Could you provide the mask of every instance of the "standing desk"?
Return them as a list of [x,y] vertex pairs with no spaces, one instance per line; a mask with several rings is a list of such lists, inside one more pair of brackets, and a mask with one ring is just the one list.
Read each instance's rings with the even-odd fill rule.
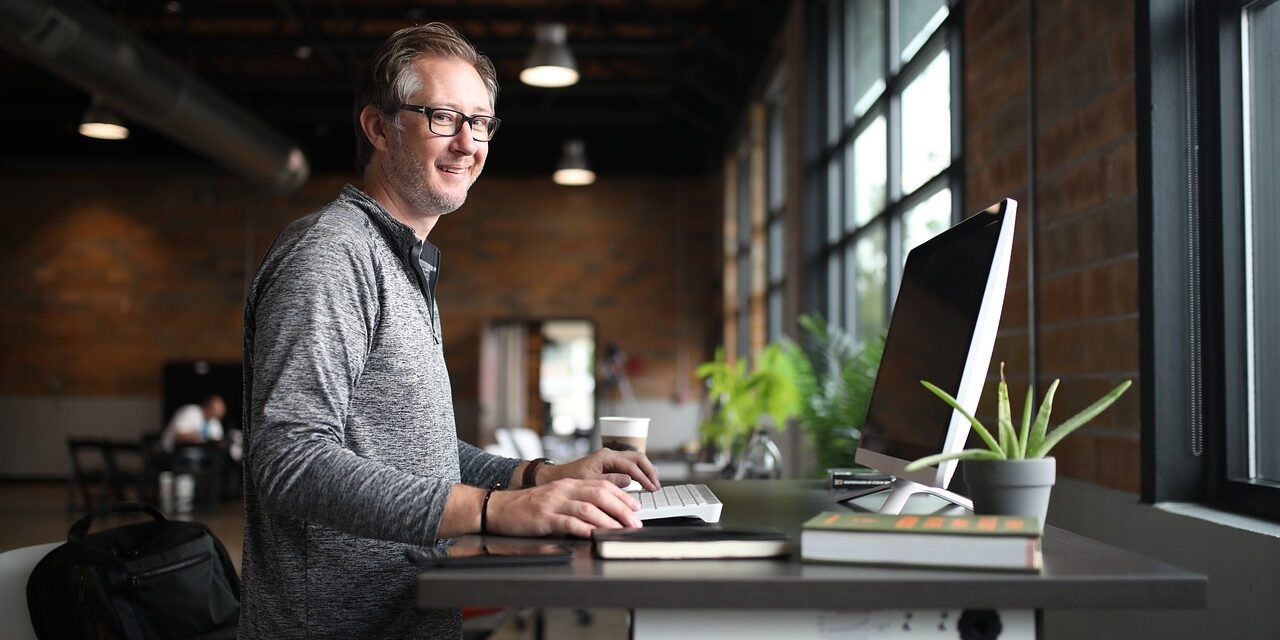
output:
[[[1036,636],[1036,612],[1048,609],[1164,609],[1205,607],[1207,577],[1053,527],[1046,527],[1043,540],[1044,570],[1037,574],[803,563],[798,555],[800,524],[822,510],[845,508],[834,502],[838,495],[814,480],[709,481],[709,485],[723,503],[723,526],[767,526],[787,532],[796,550],[790,558],[750,560],[595,560],[588,541],[575,541],[576,557],[567,565],[491,568],[433,569],[420,573],[417,604],[424,607],[475,606],[632,609],[633,637],[776,637],[784,631],[788,640],[804,638],[959,637],[954,628],[962,610],[999,610],[1005,633],[999,637]],[[488,536],[490,542],[516,543],[519,539]]]

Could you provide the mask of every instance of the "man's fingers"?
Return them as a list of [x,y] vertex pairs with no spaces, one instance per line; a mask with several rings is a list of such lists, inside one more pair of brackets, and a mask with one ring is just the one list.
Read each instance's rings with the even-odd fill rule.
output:
[[627,481],[618,485],[624,487],[630,484],[630,480],[634,479],[647,491],[656,491],[659,487],[656,470],[644,454],[632,453],[617,461],[615,470],[627,474]]
[[632,480],[631,476],[625,473],[609,473],[604,475],[604,479],[610,482],[617,487],[624,489],[631,484]]
[[[657,490],[660,486],[658,472],[650,460],[641,453],[638,463],[645,476],[653,486],[647,489],[651,491]],[[646,484],[641,479],[641,485]]]
[[557,518],[559,523],[556,529],[577,537],[586,538],[590,538],[591,532],[594,528],[587,523],[575,517],[567,515],[562,515]]
[[612,529],[623,528],[625,525],[609,515],[599,506],[590,502],[580,501],[571,503],[570,511],[572,516],[593,528]]
[[611,519],[627,527],[640,527],[640,521],[634,516],[634,512],[639,506],[638,501],[615,485],[611,485],[601,482],[590,488],[588,492],[584,497]]

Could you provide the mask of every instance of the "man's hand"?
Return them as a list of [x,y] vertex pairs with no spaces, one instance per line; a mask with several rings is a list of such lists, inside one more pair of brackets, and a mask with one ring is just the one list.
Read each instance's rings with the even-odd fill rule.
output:
[[656,491],[659,487],[658,476],[655,468],[643,453],[600,449],[581,458],[561,465],[544,465],[537,470],[537,481],[539,485],[563,478],[592,479],[603,479],[619,487],[627,487],[633,478],[647,491]]
[[643,525],[633,513],[641,505],[615,484],[607,480],[562,479],[529,489],[494,492],[490,499],[487,519],[489,533],[513,536],[541,536],[557,534],[567,534],[587,538],[594,529],[638,528]]

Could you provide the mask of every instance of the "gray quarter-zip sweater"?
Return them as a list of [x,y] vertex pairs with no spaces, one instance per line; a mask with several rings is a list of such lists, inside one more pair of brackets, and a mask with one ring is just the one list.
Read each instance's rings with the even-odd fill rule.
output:
[[334,203],[289,225],[275,240],[250,287],[245,310],[245,520],[241,638],[440,638],[460,636],[460,617],[457,609],[419,609],[415,602],[416,571],[403,554],[408,545],[433,545],[451,486],[459,482],[481,486],[507,481],[520,461],[489,455],[457,439],[434,290],[413,266],[424,251],[409,227],[397,221],[372,198],[348,184]]

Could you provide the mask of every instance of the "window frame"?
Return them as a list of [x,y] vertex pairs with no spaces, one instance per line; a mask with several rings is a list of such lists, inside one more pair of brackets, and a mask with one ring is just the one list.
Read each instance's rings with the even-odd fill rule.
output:
[[1229,457],[1247,425],[1245,382],[1244,306],[1243,275],[1243,154],[1241,52],[1241,14],[1251,0],[1226,0],[1217,3],[1165,0],[1147,0],[1138,6],[1139,199],[1142,399],[1142,497],[1145,502],[1194,501],[1225,510],[1280,522],[1280,486],[1231,479]]
[[[787,144],[786,125],[785,74],[780,68],[774,72],[764,97],[765,173],[765,221],[764,225],[765,239],[765,343],[772,344],[786,336],[785,325],[785,293],[788,276],[786,266],[786,227],[784,214],[788,204],[786,154]],[[776,238],[773,232],[776,227],[778,232]]]
[[[806,281],[818,285],[806,288],[809,308],[820,309],[830,322],[839,324],[856,336],[856,317],[852,317],[849,299],[855,295],[854,283],[845,279],[850,270],[845,257],[862,237],[883,231],[885,241],[885,279],[882,300],[886,328],[900,281],[903,258],[901,222],[905,213],[945,188],[951,191],[950,225],[959,221],[963,213],[963,14],[959,0],[947,0],[948,14],[906,63],[900,62],[899,0],[881,0],[881,93],[856,117],[847,102],[849,76],[844,66],[851,61],[844,50],[850,36],[844,17],[849,0],[831,0],[813,12],[818,19],[811,23],[810,33],[821,36],[809,56],[818,99],[813,101],[809,116],[818,121],[808,136],[805,172],[808,191],[819,197],[806,199],[806,212],[818,220],[808,227],[806,246]],[[903,128],[901,103],[903,93],[943,50],[949,54],[950,128],[950,164],[908,194],[901,193],[902,134]],[[885,119],[885,202],[883,208],[859,225],[847,224],[851,172],[845,167],[858,136],[882,115]],[[832,275],[838,278],[839,287],[832,282]],[[833,238],[832,225],[840,230]]]

